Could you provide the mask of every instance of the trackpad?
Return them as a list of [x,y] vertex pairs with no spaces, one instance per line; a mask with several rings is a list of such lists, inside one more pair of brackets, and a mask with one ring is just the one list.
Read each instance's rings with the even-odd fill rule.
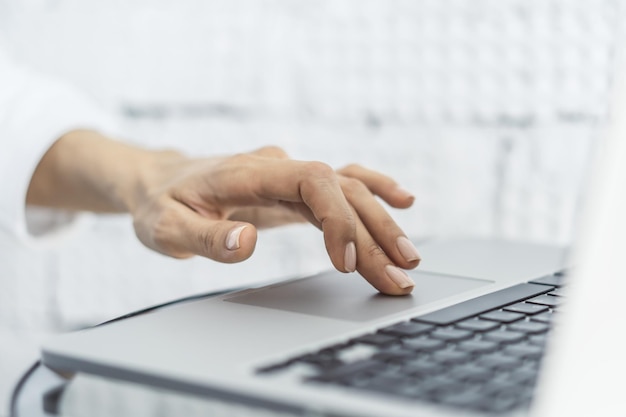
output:
[[409,272],[416,285],[411,295],[395,297],[379,294],[373,287],[357,274],[346,275],[332,271],[312,277],[287,282],[267,287],[226,298],[225,301],[242,304],[350,321],[367,321],[398,313],[486,285],[490,284],[494,281],[420,272]]

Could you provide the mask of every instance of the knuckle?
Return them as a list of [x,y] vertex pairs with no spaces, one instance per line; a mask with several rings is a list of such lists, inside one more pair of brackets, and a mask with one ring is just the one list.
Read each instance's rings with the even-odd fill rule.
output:
[[282,159],[284,159],[288,158],[288,155],[285,150],[278,146],[272,145],[268,145],[270,146],[265,146],[259,149],[257,152],[260,155],[270,157]]
[[351,176],[355,175],[360,171],[363,169],[362,166],[356,163],[351,163],[342,168],[340,172],[344,175]]
[[255,157],[251,154],[247,153],[237,153],[228,157],[228,161],[233,164],[238,165],[246,165],[250,163],[254,158]]
[[388,215],[380,216],[383,217],[377,220],[379,224],[381,229],[385,231],[389,231],[389,233],[394,232],[395,236],[396,235],[402,234],[402,231],[394,220]]
[[355,229],[357,226],[357,218],[352,210],[348,209],[345,212],[344,217],[345,215],[346,220],[350,226],[351,229]]
[[173,226],[175,223],[176,214],[174,210],[166,208],[160,211],[149,218],[146,225],[145,219],[140,220],[136,219],[134,225],[136,232],[142,242],[148,246],[153,247],[160,252],[176,258],[184,257],[173,242]]
[[374,243],[369,243],[365,249],[366,253],[367,259],[374,259],[382,257],[386,257],[385,253],[384,252],[380,246]]
[[325,178],[323,179],[331,178],[335,176],[335,172],[332,167],[325,163],[317,161],[306,162],[305,168],[306,172],[312,177],[317,178]]
[[343,178],[342,181],[342,187],[346,193],[352,195],[366,192],[369,193],[369,189],[359,180],[352,178]]
[[219,244],[217,241],[217,234],[212,233],[208,230],[199,230],[196,236],[197,242],[199,246],[203,252],[203,254],[213,254],[215,249]]
[[158,247],[166,251],[171,244],[170,239],[170,233],[169,233],[172,215],[170,211],[166,211],[160,213],[156,218],[153,225],[152,232],[152,239],[157,246]]

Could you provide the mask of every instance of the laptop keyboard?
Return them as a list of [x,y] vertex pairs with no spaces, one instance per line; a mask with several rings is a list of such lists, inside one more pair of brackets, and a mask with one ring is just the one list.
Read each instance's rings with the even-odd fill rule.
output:
[[375,392],[411,400],[430,402],[488,413],[501,413],[529,406],[535,386],[547,336],[559,306],[563,302],[562,284],[564,273],[558,273],[466,301],[443,309],[384,327],[374,332],[257,370],[259,374],[279,375],[297,367],[307,370],[301,378],[303,383],[340,386],[366,393]]

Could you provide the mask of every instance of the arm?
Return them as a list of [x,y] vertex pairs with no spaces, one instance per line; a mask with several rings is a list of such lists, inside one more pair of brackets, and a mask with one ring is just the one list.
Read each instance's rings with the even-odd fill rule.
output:
[[65,135],[58,140],[43,157],[33,176],[27,197],[28,204],[76,210],[87,210],[101,212],[127,212],[132,215],[137,236],[146,246],[164,254],[179,258],[201,255],[222,262],[240,262],[253,254],[257,236],[256,228],[305,219],[323,230],[327,252],[335,268],[343,272],[359,271],[374,287],[386,294],[406,294],[412,290],[413,283],[402,269],[414,268],[420,261],[419,255],[402,231],[376,199],[375,194],[394,207],[405,208],[412,204],[414,198],[388,177],[355,165],[336,171],[322,163],[290,160],[279,148],[264,148],[254,152],[224,157],[193,159],[172,151],[152,151],[135,147],[106,138],[95,132],[78,130]]

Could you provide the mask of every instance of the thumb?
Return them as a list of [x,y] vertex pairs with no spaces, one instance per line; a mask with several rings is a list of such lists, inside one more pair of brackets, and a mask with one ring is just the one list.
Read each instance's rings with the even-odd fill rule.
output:
[[175,238],[178,242],[178,246],[191,253],[209,258],[219,262],[228,263],[240,262],[250,257],[254,251],[257,239],[257,230],[252,224],[233,221],[208,219],[193,212],[186,215],[179,229],[179,234]]

